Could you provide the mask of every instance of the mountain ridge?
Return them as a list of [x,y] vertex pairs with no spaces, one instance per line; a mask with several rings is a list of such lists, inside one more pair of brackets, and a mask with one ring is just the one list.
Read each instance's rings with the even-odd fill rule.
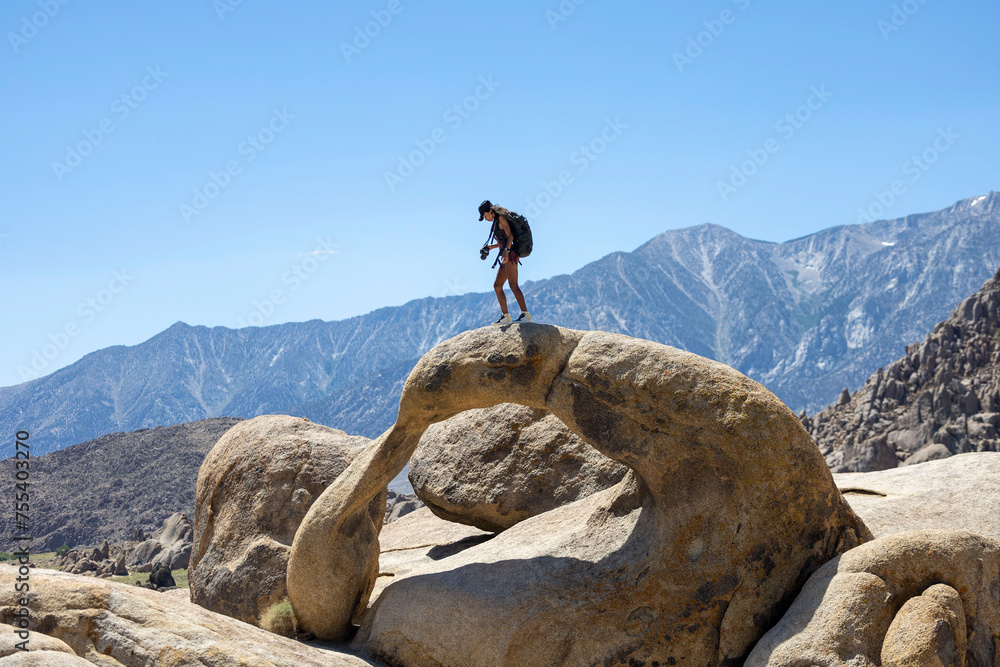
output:
[[[814,411],[833,401],[843,387],[861,385],[873,369],[890,361],[904,344],[918,340],[962,298],[976,289],[1000,263],[1000,194],[992,192],[934,212],[857,225],[843,225],[781,243],[748,239],[712,222],[660,233],[631,252],[613,252],[574,272],[524,284],[536,319],[572,328],[604,330],[654,340],[725,362],[766,385],[794,409]],[[0,389],[0,423],[10,429],[29,427],[45,444],[39,453],[108,433],[198,420],[225,414],[246,417],[273,412],[295,414],[341,429],[374,438],[393,422],[401,384],[418,358],[441,340],[490,321],[497,305],[493,292],[417,299],[338,321],[319,320],[240,329],[176,323],[139,345],[103,348],[43,378]]]
[[1000,269],[978,291],[962,301],[947,319],[936,324],[923,341],[907,346],[903,355],[875,372],[853,396],[845,388],[836,404],[802,421],[820,448],[833,472],[864,472],[904,466],[973,451],[1000,451],[1000,276]]

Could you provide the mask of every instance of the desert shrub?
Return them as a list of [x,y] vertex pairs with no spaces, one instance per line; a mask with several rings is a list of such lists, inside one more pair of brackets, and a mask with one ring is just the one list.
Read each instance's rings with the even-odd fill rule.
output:
[[55,549],[56,556],[61,557],[65,555],[70,549],[69,545],[64,545]]
[[283,599],[269,608],[262,616],[260,620],[260,627],[273,633],[288,637],[294,637],[297,629],[297,622],[290,601],[286,598]]

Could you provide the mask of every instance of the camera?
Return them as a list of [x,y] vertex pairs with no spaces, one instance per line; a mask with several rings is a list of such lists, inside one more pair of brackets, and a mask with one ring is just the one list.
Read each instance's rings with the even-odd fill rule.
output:
[[481,248],[480,252],[480,256],[481,260],[486,260],[490,252],[489,247],[485,245]]

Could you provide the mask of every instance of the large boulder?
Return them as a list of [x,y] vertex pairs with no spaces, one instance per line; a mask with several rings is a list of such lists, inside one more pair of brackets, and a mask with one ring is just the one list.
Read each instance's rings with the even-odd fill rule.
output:
[[148,587],[160,589],[175,587],[176,583],[169,569],[163,565],[157,562],[152,569],[148,581]]
[[[29,627],[26,645],[29,653],[34,652],[58,652],[72,656],[76,656],[71,647],[61,640],[44,634],[32,632]],[[17,644],[26,642],[23,638],[16,635],[16,630],[9,627],[3,627],[0,631],[0,657],[5,657],[25,652]],[[5,664],[0,660],[0,665]]]
[[110,547],[108,541],[104,540],[100,546],[92,549],[90,556],[91,560],[98,562],[109,558]]
[[[184,599],[131,585],[36,568],[31,575],[31,614],[36,623],[31,626],[30,646],[45,647],[39,654],[70,649],[74,654],[62,652],[67,662],[13,662],[9,664],[98,665],[105,667],[148,667],[154,665],[201,665],[207,667],[361,667],[377,664],[330,648],[311,646],[272,633],[192,604]],[[14,589],[17,568],[0,564],[0,623],[11,623],[17,613],[19,593]],[[8,625],[3,625],[3,636],[13,635]]]
[[882,667],[935,667],[948,665],[958,667],[964,664],[966,655],[966,620],[960,594],[953,588],[944,584],[935,584],[918,596],[909,599],[895,616],[884,639],[880,653]]
[[162,548],[151,561],[151,571],[159,564],[168,570],[187,569],[189,564],[193,541],[193,525],[190,519],[184,514],[179,512],[170,516],[164,521],[160,531],[156,536]]
[[[197,479],[193,551],[188,573],[192,601],[205,607],[251,623],[258,623],[263,613],[286,597],[286,564],[295,532],[311,504],[345,469],[370,440],[295,417],[268,415],[241,422],[224,434],[205,458]],[[379,527],[385,512],[386,494],[384,489],[365,504]]]
[[375,601],[386,586],[418,569],[491,539],[494,534],[463,524],[449,522],[438,517],[424,506],[386,525],[379,535],[381,551],[379,557],[379,573],[370,600]]
[[508,403],[491,407],[466,411],[427,428],[410,462],[409,479],[417,496],[437,515],[447,520],[468,524],[490,532],[502,531],[525,519],[613,486],[623,478],[628,468],[597,451],[546,410]]
[[163,520],[163,524],[150,540],[143,542],[135,552],[134,559],[138,570],[151,573],[158,565],[171,570],[186,570],[191,558],[191,549],[194,536],[194,527],[187,515],[182,512],[176,512]]
[[[367,651],[408,667],[443,664],[515,664],[523,666],[566,664],[738,664],[780,615],[812,572],[826,561],[872,537],[837,490],[824,460],[796,416],[767,389],[725,365],[659,344],[615,334],[575,331],[539,323],[472,330],[437,345],[419,361],[404,385],[396,425],[370,444],[312,506],[297,531],[288,565],[288,594],[301,625],[323,638],[347,637],[353,620],[362,624],[358,637]],[[436,561],[390,583],[369,609],[366,605],[378,575],[379,537],[368,506],[405,466],[428,426],[466,410],[513,401],[550,412],[587,443],[631,469],[617,486],[518,523],[491,540]]]
[[157,565],[165,566],[170,570],[186,569],[189,564],[193,539],[193,523],[184,513],[177,512],[164,519],[161,527],[129,553],[125,562],[130,569],[139,572],[150,572]]
[[834,473],[834,480],[844,496],[876,537],[901,532],[924,529],[948,529],[967,530],[1000,539],[1000,452],[974,452],[888,470],[858,473]]
[[780,622],[761,639],[746,662],[747,667],[838,667],[849,664],[856,667],[945,665],[985,667],[998,664],[1000,653],[1000,540],[964,531],[928,530],[888,535],[854,549],[830,561],[814,573]]
[[138,570],[144,566],[144,571],[149,571],[153,559],[159,554],[162,549],[162,545],[157,538],[150,537],[141,543],[130,553],[126,559],[126,565],[133,569]]

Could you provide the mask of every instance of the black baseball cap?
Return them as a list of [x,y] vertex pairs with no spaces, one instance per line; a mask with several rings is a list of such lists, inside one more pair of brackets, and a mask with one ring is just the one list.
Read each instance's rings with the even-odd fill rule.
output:
[[484,200],[480,205],[478,210],[480,214],[479,220],[482,221],[484,218],[485,213],[491,210],[493,206],[489,200]]

